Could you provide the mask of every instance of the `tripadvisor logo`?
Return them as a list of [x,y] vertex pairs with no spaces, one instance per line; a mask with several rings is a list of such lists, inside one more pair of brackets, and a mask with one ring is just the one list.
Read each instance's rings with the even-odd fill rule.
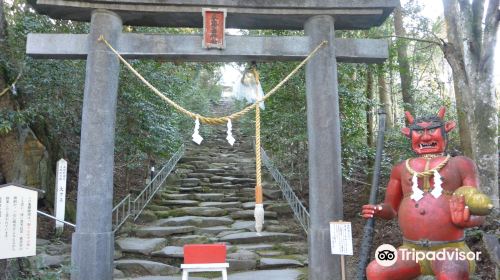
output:
[[[461,261],[465,260],[470,261],[479,261],[481,252],[463,251],[457,248],[450,250],[439,250],[435,251],[429,250],[420,250],[401,248],[399,256],[403,261],[413,261],[417,263],[427,260],[429,261],[440,260],[444,260]],[[397,249],[393,246],[389,244],[383,244],[377,248],[375,255],[375,259],[378,264],[384,267],[392,266],[396,263],[398,256]]]
[[391,266],[395,264],[397,260],[397,251],[395,247],[389,244],[384,244],[380,246],[376,249],[375,255],[375,259],[378,264],[384,267],[386,267]]

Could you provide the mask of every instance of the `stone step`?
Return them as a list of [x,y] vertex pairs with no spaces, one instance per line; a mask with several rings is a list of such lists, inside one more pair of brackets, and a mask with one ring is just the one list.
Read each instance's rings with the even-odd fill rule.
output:
[[[171,209],[171,207],[166,206],[162,205],[152,204],[148,206],[147,206],[146,210],[147,209],[154,212],[155,211],[167,211]],[[160,200],[158,201],[153,201],[153,203],[162,203],[162,201]]]
[[224,169],[216,168],[210,168],[206,169],[197,169],[196,172],[203,173],[208,173],[216,175],[219,174],[224,174],[225,172],[225,170]]
[[189,200],[193,199],[193,196],[191,194],[183,193],[185,194],[175,193],[173,194],[161,194],[162,198],[169,200]]
[[220,201],[223,202],[234,202],[241,203],[241,202],[237,196],[233,193],[229,193],[225,195],[227,196],[225,197]]
[[[241,272],[233,273],[229,274],[228,279],[235,280],[253,280],[257,279],[288,280],[295,280],[302,279],[301,276],[303,274],[300,270],[296,269],[282,269],[280,270],[269,270],[253,271]],[[177,280],[181,280],[181,276],[180,275],[176,276],[145,276],[134,278],[114,278],[117,280]],[[209,280],[209,278],[201,277],[191,277],[190,275],[189,280]],[[221,276],[216,278],[211,278],[211,280],[220,280]]]
[[207,237],[202,235],[186,235],[182,236],[175,236],[170,239],[170,245],[177,246],[182,246],[188,244],[203,244],[210,243],[211,240]]
[[255,253],[251,251],[243,250],[239,250],[238,252],[232,253],[227,254],[226,259],[229,264],[229,271],[234,271],[251,270],[256,269],[259,256]]
[[[255,209],[255,201],[249,201],[251,202],[247,202],[242,204],[242,208],[246,210],[251,209]],[[264,203],[264,207],[266,204],[267,203]]]
[[225,216],[229,212],[221,208],[211,207],[185,207],[181,208],[177,208],[166,211],[156,211],[155,214],[158,218],[178,217],[185,216],[199,216],[210,217]]
[[[241,202],[237,201],[231,201],[227,202],[203,202],[198,205],[201,207],[210,207],[227,208],[241,208],[242,205]],[[235,197],[234,199],[236,199]]]
[[[231,230],[241,230],[255,232],[255,221],[251,220],[237,220],[236,222],[231,225]],[[273,220],[266,220],[263,226],[263,230],[270,232],[286,232],[288,229],[288,227],[279,224],[279,221]]]
[[200,201],[194,200],[163,200],[161,203],[161,205],[166,206],[175,206],[180,207],[178,206],[187,207],[198,206],[199,202]]
[[201,157],[189,156],[185,156],[180,159],[179,158],[179,162],[180,164],[184,163],[188,163],[192,161],[202,161],[207,160],[207,157]]
[[229,184],[227,183],[204,183],[203,182],[202,187],[213,188],[224,188]]
[[[259,251],[257,254],[262,257],[272,257],[276,256],[285,255],[284,252],[276,250],[261,250],[263,251]],[[154,255],[154,252],[153,253]]]
[[166,238],[119,238],[116,242],[118,249],[125,253],[139,253],[145,255],[150,255],[154,251],[156,251],[160,248],[165,246],[166,242]]
[[257,279],[282,280],[298,280],[302,273],[300,270],[293,269],[285,269],[281,270],[270,270],[252,271],[230,274],[230,280],[253,280]]
[[[238,219],[251,220],[255,219],[254,216],[254,210],[242,210],[231,213],[230,216],[234,219]],[[264,217],[267,218],[277,218],[277,212],[267,211],[268,210],[264,211]]]
[[167,246],[162,249],[158,251],[152,252],[151,256],[157,257],[176,258],[182,259],[184,256],[183,247],[179,246]]
[[283,214],[286,215],[291,215],[293,212],[289,204],[285,203],[274,203],[264,208],[267,210],[275,212],[281,215]]
[[195,187],[183,187],[179,188],[179,192],[184,193],[188,193],[201,192],[203,191],[203,187],[199,186]]
[[[273,201],[267,200],[263,202],[264,209],[269,210],[275,212],[279,212],[277,211],[276,211],[269,207],[276,204],[282,204],[275,201]],[[255,209],[255,202],[253,201],[248,202],[242,203],[242,207],[244,210]],[[286,205],[289,207],[287,203]]]
[[135,235],[139,237],[163,237],[175,234],[187,233],[191,233],[195,231],[197,227],[191,226],[181,226],[165,227],[150,226],[146,227],[142,227],[135,230]]
[[263,188],[263,196],[269,199],[274,200],[281,198],[282,194],[282,192],[278,189]]
[[263,228],[267,231],[272,232],[287,232],[289,229],[289,227],[283,224],[277,225],[270,225],[269,223]]
[[255,243],[276,242],[283,242],[296,240],[300,239],[300,235],[285,233],[267,232],[263,232],[259,235],[254,232],[245,232],[243,233],[239,233],[227,235],[219,239],[222,242],[228,242],[231,244],[244,244]]
[[296,260],[290,259],[269,258],[260,258],[259,268],[264,269],[288,268],[301,267],[304,265],[300,262]]
[[227,248],[228,250],[232,250],[235,248],[238,250],[243,250],[254,251],[258,253],[260,251],[267,250],[271,250],[275,247],[273,244],[261,243],[259,244],[244,244],[232,245],[228,245]]
[[245,230],[230,230],[226,231],[223,231],[218,234],[217,235],[216,237],[220,239],[222,237],[232,234],[245,232]]
[[187,178],[199,178],[197,179],[205,178],[209,178],[215,176],[214,174],[206,173],[189,173],[188,175],[187,173]]
[[223,193],[195,193],[194,196],[196,200],[203,201],[217,202],[219,201],[225,197],[225,194]]
[[[251,231],[255,231],[255,221],[237,221],[231,225],[231,229],[234,230],[242,230]],[[266,223],[264,223],[264,226],[266,226]]]
[[147,260],[131,259],[127,259],[125,260],[119,260],[114,262],[115,267],[119,270],[124,273],[125,276],[139,276],[154,275],[161,276],[172,275],[180,273],[180,268],[161,263]]
[[227,231],[231,230],[232,229],[226,226],[216,226],[214,227],[198,228],[196,231],[196,233],[201,234],[212,235],[216,235],[220,233],[220,232]]
[[186,178],[181,180],[181,186],[184,187],[195,187],[199,185],[200,185],[200,179],[196,178]]
[[288,254],[297,254],[307,256],[308,252],[308,247],[306,242],[300,241],[293,241],[289,242],[283,242],[279,244],[279,247],[284,249]]
[[155,222],[155,226],[186,226],[207,227],[218,226],[229,225],[234,222],[232,218],[228,217],[212,217],[190,216],[181,216],[183,217],[178,217],[163,219],[161,219]]

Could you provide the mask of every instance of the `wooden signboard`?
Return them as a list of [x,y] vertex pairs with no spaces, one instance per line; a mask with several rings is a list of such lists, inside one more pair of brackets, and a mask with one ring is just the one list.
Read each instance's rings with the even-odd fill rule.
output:
[[205,8],[202,9],[203,19],[203,36],[202,47],[210,49],[210,48],[223,49],[225,48],[225,31],[226,13],[227,15],[226,9],[211,9]]
[[351,222],[338,221],[336,222],[330,222],[331,247],[331,253],[337,255],[341,255],[341,272],[342,280],[346,280],[345,263],[344,255],[353,255],[352,233],[351,226]]
[[36,255],[36,242],[37,220],[37,203],[38,195],[37,191],[11,184],[0,186],[0,259],[23,257]]
[[344,222],[341,221],[337,222],[330,222],[331,246],[332,254],[345,255],[353,255],[352,237],[351,226],[351,222]]

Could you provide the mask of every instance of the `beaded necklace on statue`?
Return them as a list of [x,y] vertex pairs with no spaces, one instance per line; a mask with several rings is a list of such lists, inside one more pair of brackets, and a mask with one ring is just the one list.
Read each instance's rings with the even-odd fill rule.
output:
[[[425,167],[425,171],[421,172],[417,172],[411,168],[409,163],[410,159],[406,159],[406,168],[408,172],[412,175],[412,193],[410,198],[417,202],[423,198],[425,192],[429,192],[430,186],[430,176],[432,175],[434,176],[434,180],[433,190],[429,193],[436,198],[440,197],[443,191],[441,177],[438,171],[446,165],[450,158],[449,154],[444,160],[435,167],[433,169],[429,169],[431,159],[427,158],[426,166]],[[424,178],[424,183],[423,190],[419,188],[418,183],[418,178]]]

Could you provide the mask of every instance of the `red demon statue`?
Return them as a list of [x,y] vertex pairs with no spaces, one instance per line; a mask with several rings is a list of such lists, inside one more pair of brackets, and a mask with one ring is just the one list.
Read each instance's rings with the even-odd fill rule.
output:
[[406,160],[393,167],[388,184],[384,203],[377,205],[363,205],[361,215],[365,218],[378,217],[384,219],[392,219],[397,217],[403,236],[403,244],[398,250],[396,263],[390,266],[383,266],[373,260],[367,268],[367,276],[369,280],[390,279],[398,280],[413,279],[421,275],[435,275],[437,280],[466,280],[475,271],[475,261],[454,257],[429,260],[421,260],[417,263],[414,259],[403,258],[403,254],[408,251],[428,253],[432,251],[436,253],[443,251],[445,256],[447,252],[460,252],[464,255],[470,251],[464,241],[464,229],[483,224],[484,216],[492,209],[491,201],[477,190],[478,180],[475,164],[468,158],[463,156],[451,157],[445,154],[447,143],[447,134],[456,126],[454,121],[443,121],[445,109],[441,108],[437,116],[414,119],[410,113],[405,113],[410,126],[402,129],[402,133],[411,140],[411,146],[417,157]]

